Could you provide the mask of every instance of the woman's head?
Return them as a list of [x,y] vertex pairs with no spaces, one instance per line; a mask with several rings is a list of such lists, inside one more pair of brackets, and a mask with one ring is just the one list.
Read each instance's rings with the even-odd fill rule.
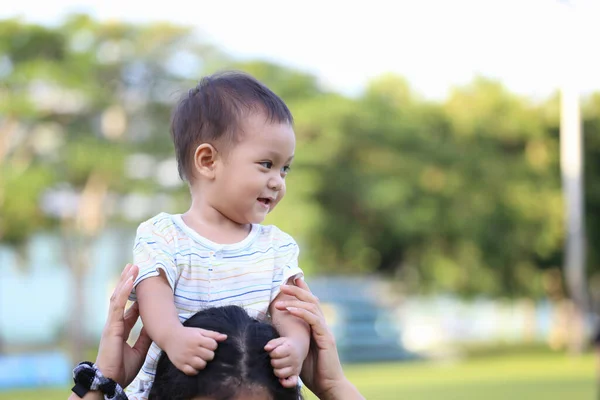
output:
[[251,318],[242,308],[235,306],[225,306],[200,311],[185,322],[183,326],[211,330],[228,335],[227,339],[219,344],[213,360],[195,376],[187,376],[172,364],[164,352],[159,359],[154,383],[149,398],[151,400],[240,400],[245,399],[260,400],[296,400],[301,396],[298,388],[284,388],[274,374],[269,355],[263,348],[269,341],[280,336],[274,327]]

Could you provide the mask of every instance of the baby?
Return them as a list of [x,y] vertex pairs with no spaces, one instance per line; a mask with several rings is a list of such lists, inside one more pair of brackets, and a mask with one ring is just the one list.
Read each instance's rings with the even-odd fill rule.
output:
[[259,225],[284,197],[286,190],[285,180],[294,156],[295,138],[292,115],[284,102],[269,89],[252,77],[242,73],[227,72],[206,77],[180,101],[173,112],[171,128],[180,177],[188,182],[191,195],[191,206],[185,213],[173,215],[162,212],[139,226],[134,247],[134,263],[141,269],[130,298],[138,302],[143,324],[153,342],[142,369],[127,391],[129,399],[147,399],[153,380],[157,361],[162,348],[177,368],[189,375],[195,374],[211,361],[220,341],[226,340],[226,336],[216,332],[182,326],[182,322],[203,308],[237,304],[247,310],[250,315],[262,320],[270,319],[282,336],[266,345],[275,373],[284,387],[298,385],[298,377],[309,346],[309,329],[306,323],[287,312],[275,308],[272,304],[289,296],[280,293],[280,285],[291,284],[304,275],[298,265],[298,246],[292,237],[275,227]]

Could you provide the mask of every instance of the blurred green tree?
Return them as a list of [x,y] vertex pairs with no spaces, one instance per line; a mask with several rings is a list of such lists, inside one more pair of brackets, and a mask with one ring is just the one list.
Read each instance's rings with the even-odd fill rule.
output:
[[[51,227],[60,228],[65,259],[75,278],[70,341],[75,359],[80,359],[82,354],[82,318],[84,306],[83,280],[90,266],[89,256],[90,246],[106,224],[112,207],[116,220],[132,220],[130,215],[119,213],[122,197],[139,192],[170,192],[152,175],[140,170],[132,156],[139,154],[149,155],[149,169],[171,156],[171,146],[167,132],[171,105],[178,91],[185,91],[191,80],[212,64],[225,59],[218,51],[201,43],[188,28],[166,24],[136,25],[110,22],[100,23],[84,15],[73,15],[54,28],[28,24],[16,19],[0,21],[0,133],[0,164],[2,171],[0,178],[0,240],[18,247],[36,230]],[[172,191],[182,190],[180,186],[170,184]],[[185,69],[180,65],[185,60]]]
[[[540,104],[511,94],[497,81],[481,78],[455,89],[443,103],[422,100],[400,76],[385,75],[373,80],[359,97],[348,97],[325,90],[315,76],[270,62],[232,59],[206,43],[189,28],[163,24],[136,25],[119,22],[98,22],[85,15],[72,15],[57,26],[45,27],[13,19],[0,21],[0,240],[18,249],[38,229],[61,229],[68,264],[77,278],[72,335],[75,354],[80,350],[80,317],[83,305],[82,280],[90,267],[87,252],[100,231],[110,223],[132,227],[158,211],[182,212],[188,205],[187,187],[177,180],[168,128],[172,104],[202,75],[224,68],[242,69],[259,78],[285,99],[295,116],[298,144],[286,199],[267,220],[292,233],[302,245],[302,266],[310,273],[378,273],[397,278],[410,289],[449,291],[466,295],[541,296],[545,291],[540,270],[559,268],[562,262],[563,216],[558,163],[558,106],[554,97]],[[590,243],[599,238],[600,214],[599,158],[600,154],[600,96],[594,95],[583,104],[586,153],[586,202]],[[598,273],[599,250],[589,245],[590,273]]]

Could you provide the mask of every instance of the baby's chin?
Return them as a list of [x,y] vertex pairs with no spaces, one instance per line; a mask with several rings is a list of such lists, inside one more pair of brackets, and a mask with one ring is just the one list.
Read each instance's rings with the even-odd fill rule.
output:
[[242,220],[236,221],[235,222],[241,225],[258,224],[260,224],[264,222],[267,213],[263,214],[265,215],[252,215],[247,217]]
[[248,210],[246,213],[242,213],[238,214],[238,219],[230,219],[238,224],[242,225],[249,224],[260,224],[264,222],[268,214],[273,211],[277,203],[273,204],[268,209],[260,210],[256,209],[252,210]]
[[259,224],[263,223],[266,218],[266,215],[262,217],[251,218],[248,222],[250,224]]

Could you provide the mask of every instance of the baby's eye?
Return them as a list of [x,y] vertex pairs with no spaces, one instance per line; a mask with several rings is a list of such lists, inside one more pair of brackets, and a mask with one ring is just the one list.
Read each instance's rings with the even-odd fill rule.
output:
[[282,172],[285,176],[286,175],[291,171],[291,167],[289,166],[285,166],[282,168]]
[[260,165],[267,169],[271,169],[273,164],[272,162],[268,161],[264,161],[259,163]]

